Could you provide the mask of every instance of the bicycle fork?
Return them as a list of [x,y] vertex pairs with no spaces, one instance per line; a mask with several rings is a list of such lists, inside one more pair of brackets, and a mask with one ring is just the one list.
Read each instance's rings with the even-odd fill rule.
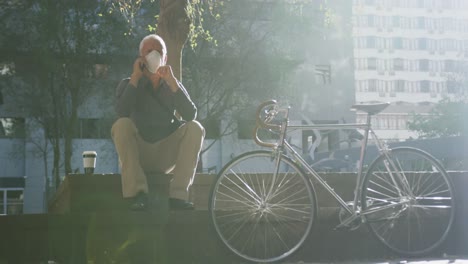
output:
[[261,202],[265,203],[269,200],[273,192],[273,188],[275,187],[276,181],[277,176],[279,172],[282,154],[283,154],[285,137],[288,124],[289,108],[287,108],[286,111],[285,117],[282,121],[280,137],[279,142],[281,142],[280,145],[276,146],[273,157],[271,157],[275,159],[275,169],[273,173],[272,181],[269,188],[268,192],[266,193],[265,200]]

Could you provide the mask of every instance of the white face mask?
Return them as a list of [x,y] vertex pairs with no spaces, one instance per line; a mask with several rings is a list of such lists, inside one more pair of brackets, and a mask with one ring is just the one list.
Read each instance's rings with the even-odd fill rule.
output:
[[156,73],[157,69],[163,64],[162,62],[162,58],[159,52],[155,50],[154,50],[145,56],[145,57],[147,64],[147,69],[152,73]]

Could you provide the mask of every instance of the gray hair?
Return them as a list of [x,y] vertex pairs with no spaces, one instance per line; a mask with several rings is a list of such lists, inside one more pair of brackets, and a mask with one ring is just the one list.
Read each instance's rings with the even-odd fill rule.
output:
[[139,52],[141,56],[141,53],[144,42],[150,39],[152,39],[159,42],[161,44],[162,48],[162,50],[163,54],[160,54],[164,57],[167,53],[166,45],[164,41],[159,35],[155,34],[152,34],[145,36],[141,41],[139,45]]

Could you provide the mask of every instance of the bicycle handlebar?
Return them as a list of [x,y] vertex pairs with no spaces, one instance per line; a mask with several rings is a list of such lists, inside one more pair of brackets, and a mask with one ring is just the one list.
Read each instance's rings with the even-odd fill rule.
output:
[[[253,137],[255,142],[259,145],[261,146],[273,148],[277,146],[277,144],[273,143],[264,142],[258,138],[258,132],[259,128],[279,130],[282,126],[268,123],[270,121],[278,114],[277,105],[277,101],[275,100],[270,100],[262,103],[261,103],[257,109],[256,114],[256,125],[254,131]],[[265,110],[266,116],[264,121],[261,116],[263,108],[269,107],[267,106],[272,106],[272,108],[268,110]]]

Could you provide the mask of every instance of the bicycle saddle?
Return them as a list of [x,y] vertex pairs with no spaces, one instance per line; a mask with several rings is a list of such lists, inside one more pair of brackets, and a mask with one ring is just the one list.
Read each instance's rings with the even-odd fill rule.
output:
[[362,111],[368,113],[369,115],[373,115],[378,113],[382,111],[391,104],[389,103],[375,103],[373,104],[357,104],[352,106],[351,109],[357,110],[358,111]]

